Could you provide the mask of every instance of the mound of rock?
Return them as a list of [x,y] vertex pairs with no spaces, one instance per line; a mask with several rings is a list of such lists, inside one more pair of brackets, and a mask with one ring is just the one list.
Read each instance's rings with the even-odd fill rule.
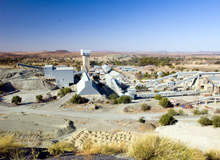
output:
[[73,134],[70,140],[68,140],[75,144],[76,147],[80,149],[84,147],[82,146],[86,143],[90,142],[96,144],[98,143],[103,144],[126,144],[124,145],[129,144],[134,140],[135,136],[130,132],[125,132],[121,131],[113,133],[101,131],[94,131],[84,130],[77,132],[73,133]]
[[11,83],[16,89],[21,90],[34,90],[49,89],[54,89],[56,86],[43,80],[39,79],[25,79],[27,80],[21,79],[15,79],[17,80],[12,80],[10,81]]
[[74,132],[76,128],[75,129],[74,122],[70,120],[65,120],[65,126],[62,128],[57,130],[57,136],[59,136],[59,137],[70,133]]

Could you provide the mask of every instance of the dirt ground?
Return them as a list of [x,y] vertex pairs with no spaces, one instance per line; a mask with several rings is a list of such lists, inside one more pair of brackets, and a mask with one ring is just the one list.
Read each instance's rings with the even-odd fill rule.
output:
[[[102,102],[100,97],[95,99],[101,100],[97,102],[79,105],[74,105],[69,103],[70,98],[76,93],[74,92],[70,93],[61,98],[45,103],[37,103],[35,97],[41,93],[44,97],[49,93],[52,95],[56,95],[59,90],[51,90],[47,88],[43,89],[38,89],[32,90],[22,89],[16,93],[7,95],[3,97],[0,103],[0,129],[1,133],[9,132],[23,134],[23,138],[27,135],[27,137],[35,136],[35,137],[39,143],[36,143],[31,142],[27,145],[32,146],[36,145],[44,147],[51,143],[54,140],[66,138],[78,131],[85,130],[93,132],[109,132],[113,134],[117,132],[124,132],[133,134],[138,133],[147,133],[151,132],[174,139],[179,140],[191,146],[204,150],[216,149],[216,147],[220,148],[220,129],[209,127],[201,127],[197,122],[200,116],[195,116],[192,114],[192,110],[183,109],[186,115],[174,117],[179,121],[174,126],[159,127],[158,121],[163,114],[167,112],[168,109],[162,108],[155,99],[138,99],[129,104],[118,104],[114,105],[108,103]],[[195,96],[183,96],[181,97],[172,97],[171,99],[188,102],[194,101],[199,97]],[[22,104],[18,105],[10,105],[11,98],[16,95],[22,96]],[[144,112],[140,110],[141,104],[145,103],[151,106],[151,110]],[[218,108],[219,104],[207,104],[211,108],[210,112],[212,115],[212,108]],[[28,72],[24,72],[25,76],[24,79],[29,78],[34,75]],[[131,108],[132,112],[126,112],[124,108]],[[146,122],[141,124],[139,120],[142,117]],[[94,104],[100,106],[99,110],[94,108]],[[204,105],[198,106],[202,108]],[[19,74],[18,77],[23,76]],[[179,109],[180,107],[174,108]]]
[[198,123],[194,122],[189,122],[187,123],[183,121],[181,121],[176,124],[176,125],[161,127],[157,128],[156,131],[159,135],[173,139],[180,141],[194,148],[198,148],[204,151],[215,150],[213,149],[217,150],[220,149],[220,128],[213,128],[213,126],[211,126],[201,127]]

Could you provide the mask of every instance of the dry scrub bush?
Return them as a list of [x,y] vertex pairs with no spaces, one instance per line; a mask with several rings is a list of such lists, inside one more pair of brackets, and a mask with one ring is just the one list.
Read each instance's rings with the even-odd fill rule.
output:
[[201,115],[208,114],[208,110],[206,109],[201,110],[195,109],[194,111],[193,109],[193,114],[196,115]]
[[22,99],[22,98],[18,96],[14,96],[13,98],[12,96],[11,103],[13,103],[17,105],[21,103]]
[[199,151],[195,149],[191,149],[180,143],[175,142],[165,138],[161,138],[158,136],[151,135],[147,135],[144,137],[139,139],[130,146],[127,154],[139,160],[188,160],[205,160],[205,156]]
[[169,109],[167,113],[171,115],[172,116],[177,116],[184,115],[185,114],[183,110],[179,110],[177,111],[173,109]]
[[57,156],[61,155],[65,152],[76,152],[77,149],[76,148],[74,144],[73,143],[65,142],[57,142],[59,143],[52,144],[52,145],[48,147],[48,152],[52,155]]
[[151,106],[147,104],[142,104],[141,107],[142,112],[143,111],[147,111],[151,109]]
[[58,96],[62,97],[71,92],[72,92],[71,88],[61,88],[58,93]]
[[210,151],[209,152],[205,154],[206,158],[206,160],[220,160],[220,151],[212,150]]
[[132,102],[132,98],[130,96],[122,95],[124,96],[120,96],[117,100],[119,104],[124,104],[131,103]]
[[157,100],[159,100],[163,98],[161,95],[157,94],[156,94],[154,98]]
[[167,113],[167,114],[162,115],[160,118],[159,122],[162,126],[171,125],[175,124],[177,121],[172,115]]
[[213,126],[216,127],[220,127],[220,116],[215,115],[215,116],[212,117]]
[[200,117],[199,121],[198,119],[198,123],[199,123],[203,126],[213,125],[212,124],[212,120],[211,120],[207,117]]
[[43,96],[41,95],[37,95],[36,98],[37,103],[38,102],[42,102],[43,100]]
[[24,147],[24,145],[17,142],[16,141],[13,135],[6,135],[4,136],[0,136],[0,154],[7,154],[11,151],[9,150],[17,149],[23,147]]
[[174,107],[173,106],[171,102],[170,102],[168,98],[161,98],[159,101],[159,105],[160,105],[164,108]]
[[123,153],[126,153],[127,151],[127,149],[125,145],[121,144],[120,145],[118,144],[109,144],[95,143],[97,144],[92,143],[89,139],[87,142],[83,144],[83,147],[81,153],[85,155],[93,155],[97,154],[112,155]]
[[70,100],[71,103],[76,104],[81,104],[89,102],[88,101],[88,99],[81,96],[77,94],[76,94],[73,96],[72,97]]

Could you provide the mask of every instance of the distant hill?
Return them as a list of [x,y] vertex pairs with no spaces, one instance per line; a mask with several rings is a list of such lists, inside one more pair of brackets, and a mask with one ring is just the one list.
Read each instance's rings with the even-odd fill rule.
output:
[[[119,54],[131,55],[150,56],[178,56],[219,56],[220,54],[220,52],[211,52],[207,51],[197,52],[176,52],[158,51],[147,51],[129,52],[124,52],[106,51],[93,51],[91,55],[92,56],[101,56]],[[1,58],[6,57],[24,57],[22,56],[29,57],[70,57],[79,57],[80,55],[80,51],[75,51],[61,50],[58,50],[54,51],[50,51],[32,52],[0,52],[0,56]]]

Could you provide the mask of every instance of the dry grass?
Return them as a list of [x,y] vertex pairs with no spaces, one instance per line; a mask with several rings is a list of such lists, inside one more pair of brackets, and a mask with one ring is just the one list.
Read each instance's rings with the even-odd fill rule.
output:
[[180,143],[175,142],[165,138],[160,138],[159,136],[151,135],[147,135],[142,138],[139,139],[130,146],[128,151],[128,155],[133,157],[139,160],[146,160],[144,159],[151,160],[169,160],[173,159],[178,160],[205,160],[205,156],[199,151],[195,149],[191,149]]
[[216,109],[214,113],[219,114],[220,114],[220,108]]
[[15,140],[14,135],[6,135],[4,136],[0,136],[0,153],[3,154],[8,153],[11,151],[9,150],[17,149],[25,146],[22,144],[21,144]]
[[206,154],[207,159],[205,160],[220,160],[220,149],[219,151],[213,150],[212,150],[207,153]]
[[40,147],[44,147],[44,142],[49,141],[47,140],[51,140],[55,137],[53,135],[49,134],[45,134],[41,131],[26,132],[24,133],[20,131],[0,131],[0,136],[2,136],[13,135],[16,140],[28,147],[33,147],[37,146]]
[[59,142],[55,144],[52,144],[52,145],[48,147],[48,152],[52,155],[57,156],[61,155],[65,152],[76,152],[77,149],[76,148],[74,144],[73,143],[65,142]]
[[[110,143],[112,144],[93,143],[89,140],[85,143],[84,143],[83,147],[80,151],[75,147],[74,143],[66,142],[59,142],[48,147],[48,151],[51,155],[56,156],[62,155],[65,152],[69,152],[78,153],[84,155],[84,156],[89,155],[101,154],[108,155],[115,155],[123,153],[138,160],[146,160],[144,159],[151,160],[220,160],[220,151],[211,151],[205,154],[198,150],[189,148],[182,144],[178,142],[173,141],[166,138],[162,138],[156,135],[150,134],[143,136],[135,141],[130,143],[131,145],[116,144]],[[2,158],[1,155],[8,155],[14,159],[20,159],[18,160],[24,159],[21,153],[15,152],[13,154],[12,150],[22,149],[25,146],[17,142],[13,135],[0,135],[0,159]]]
[[86,141],[88,142],[83,145],[83,150],[82,148],[81,154],[86,155],[105,154],[103,155],[113,155],[122,153],[126,153],[127,151],[127,147],[125,145],[121,144],[120,145],[118,144],[103,144],[99,143],[95,144],[91,143],[91,141]]

